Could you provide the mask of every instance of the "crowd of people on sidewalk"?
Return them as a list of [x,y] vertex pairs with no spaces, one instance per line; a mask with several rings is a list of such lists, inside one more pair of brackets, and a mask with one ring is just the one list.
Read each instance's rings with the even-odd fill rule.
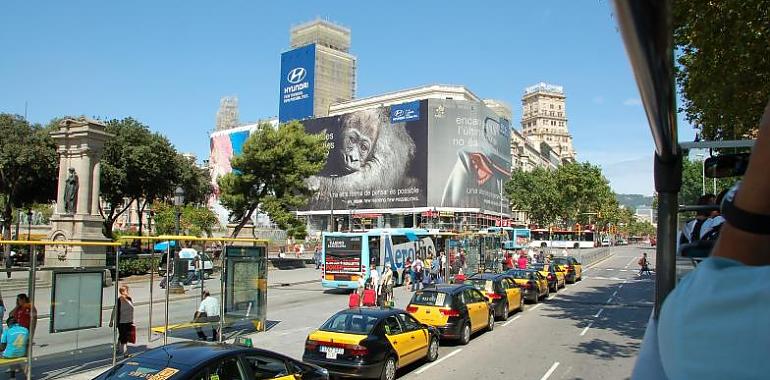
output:
[[[3,359],[13,359],[26,357],[28,352],[28,347],[30,336],[30,331],[34,331],[36,324],[36,317],[37,311],[32,305],[28,296],[24,293],[19,293],[16,298],[16,303],[14,307],[8,314],[8,318],[5,319],[5,315],[6,307],[0,294],[0,320],[4,319],[6,324],[5,329],[0,322],[0,329],[2,333],[0,336],[0,349]],[[16,372],[24,372],[25,365],[19,364],[12,364],[9,370],[9,376],[14,379]]]

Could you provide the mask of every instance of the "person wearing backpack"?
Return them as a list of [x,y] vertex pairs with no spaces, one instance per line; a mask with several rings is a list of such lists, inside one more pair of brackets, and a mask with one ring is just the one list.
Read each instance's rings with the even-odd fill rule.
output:
[[420,289],[423,281],[423,267],[424,269],[423,261],[419,257],[415,257],[415,259],[412,264],[412,271],[414,275],[413,277],[412,290],[414,291]]

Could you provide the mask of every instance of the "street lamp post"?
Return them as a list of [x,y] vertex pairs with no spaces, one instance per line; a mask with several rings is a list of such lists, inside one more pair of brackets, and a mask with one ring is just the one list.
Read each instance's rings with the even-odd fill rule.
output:
[[336,231],[335,227],[334,212],[334,185],[335,179],[339,176],[335,174],[331,174],[333,175],[330,175],[331,181],[331,186],[329,191],[330,201],[330,219],[329,217],[330,222],[329,224],[330,232],[334,232]]
[[[168,282],[168,288],[171,293],[184,293],[184,288],[180,284],[181,267],[179,257],[180,242],[177,241],[174,251],[174,268],[173,275]],[[176,216],[175,225],[175,233],[178,237],[182,231],[180,227],[181,221],[182,207],[184,204],[184,198],[185,194],[183,189],[179,186],[174,191],[173,203],[175,207]]]
[[705,195],[705,158],[706,160],[705,154],[701,153],[695,155],[698,157],[701,157],[702,169],[702,195]]
[[[31,241],[31,235],[32,217],[33,213],[31,209],[28,209],[26,214],[27,216],[28,228],[27,241]],[[27,258],[31,261],[29,262],[32,263],[32,255],[37,253],[33,252],[33,247],[32,245],[28,245],[29,258]]]

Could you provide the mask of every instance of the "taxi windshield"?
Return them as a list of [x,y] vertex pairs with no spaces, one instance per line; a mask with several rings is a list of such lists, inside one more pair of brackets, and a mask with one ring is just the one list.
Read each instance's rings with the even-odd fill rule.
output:
[[477,289],[488,293],[492,293],[494,288],[493,280],[483,279],[473,278],[465,281],[466,284],[476,287]]
[[415,293],[415,294],[411,302],[411,304],[427,306],[447,306],[449,298],[446,293],[439,292],[433,291],[419,291]]
[[550,269],[548,268],[546,268],[544,264],[535,264],[531,266],[533,267],[532,268],[539,271],[546,271]]
[[321,326],[320,330],[324,331],[366,335],[370,333],[375,325],[378,319],[373,316],[358,313],[348,312],[335,314]]
[[517,279],[528,279],[530,278],[530,274],[528,271],[522,270],[513,270],[506,273],[510,275]]

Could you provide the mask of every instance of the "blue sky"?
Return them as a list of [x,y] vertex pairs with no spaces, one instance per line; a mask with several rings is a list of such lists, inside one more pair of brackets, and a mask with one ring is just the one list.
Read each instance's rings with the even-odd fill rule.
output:
[[[520,98],[524,87],[542,81],[563,85],[567,94],[567,114],[579,160],[600,164],[616,192],[653,193],[652,166],[653,145],[643,108],[608,1],[464,2],[460,1],[390,1],[374,7],[370,1],[143,1],[115,2],[93,1],[39,2],[10,0],[0,3],[0,53],[0,112],[23,113],[26,100],[30,121],[43,123],[60,115],[82,115],[109,118],[132,116],[169,137],[180,151],[196,153],[200,160],[208,158],[208,134],[213,128],[220,97],[238,95],[242,122],[277,115],[280,53],[288,48],[290,26],[322,16],[352,29],[352,53],[358,56],[357,96],[362,97],[431,83],[464,84],[481,97],[503,99],[513,106],[515,125],[521,117]],[[680,125],[680,140],[693,138],[689,127]]]

